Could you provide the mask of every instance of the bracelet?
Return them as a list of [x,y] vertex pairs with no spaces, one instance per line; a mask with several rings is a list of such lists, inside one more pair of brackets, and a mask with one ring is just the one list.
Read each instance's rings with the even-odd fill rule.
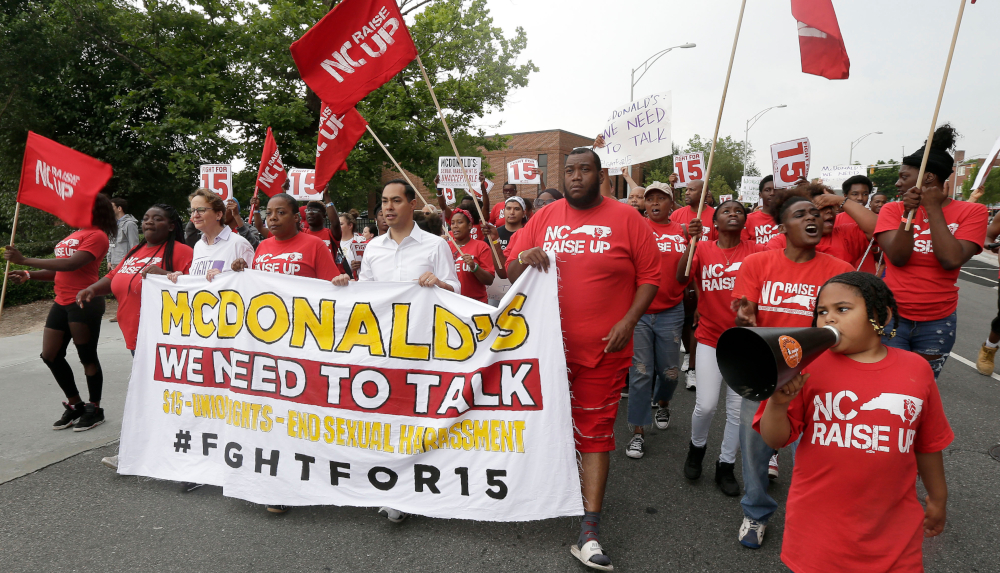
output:
[[475,263],[473,269],[472,267],[471,272],[475,273],[476,272],[480,269],[480,267],[478,263]]
[[494,239],[496,240],[491,240],[492,244],[497,245],[501,244],[499,239]]
[[844,201],[841,203],[838,209],[842,211],[844,206],[849,199],[845,197]]
[[26,269],[25,274],[26,280],[31,280],[31,278],[30,271],[27,271]]
[[517,262],[523,265],[526,264],[522,259],[522,256],[525,251],[523,251],[519,253],[517,258]]

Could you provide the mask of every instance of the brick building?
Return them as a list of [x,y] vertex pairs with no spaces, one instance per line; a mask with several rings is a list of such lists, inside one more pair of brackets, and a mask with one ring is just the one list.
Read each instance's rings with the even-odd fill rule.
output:
[[[960,190],[965,181],[972,177],[972,174],[976,166],[982,168],[985,158],[979,158],[966,161],[965,156],[966,152],[958,149],[955,153],[955,170],[950,179],[952,185],[952,189],[957,191]],[[993,167],[1000,165],[1000,156],[992,164]]]

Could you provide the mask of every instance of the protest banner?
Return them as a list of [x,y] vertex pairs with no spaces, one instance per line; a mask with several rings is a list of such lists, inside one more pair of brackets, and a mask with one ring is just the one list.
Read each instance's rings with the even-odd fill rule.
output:
[[702,152],[698,152],[674,156],[674,166],[678,179],[674,186],[676,188],[686,188],[690,181],[701,180],[704,175],[703,169],[704,161],[704,156]]
[[775,188],[790,188],[801,178],[808,178],[811,152],[808,138],[802,138],[771,145],[772,160],[774,183]]
[[356,260],[362,260],[364,252],[368,242],[361,243],[355,242],[351,244],[351,248],[354,256]]
[[296,199],[300,201],[318,201],[322,200],[322,191],[315,186],[316,171],[311,169],[293,168],[288,170],[288,175],[290,183],[288,193]]
[[593,149],[600,156],[602,168],[621,168],[673,154],[671,143],[671,92],[666,92],[645,97],[615,108],[610,115],[602,132],[606,147]]
[[865,166],[859,165],[846,165],[844,166],[825,166],[821,168],[820,174],[823,184],[829,187],[835,191],[840,191],[843,183],[847,179],[856,175],[866,175],[867,170]]
[[439,188],[441,191],[441,193],[444,197],[447,205],[450,206],[455,205],[456,201],[456,196],[454,188]]
[[[438,185],[455,189],[468,189],[470,183],[477,192],[477,196],[481,196],[481,190],[476,188],[479,184],[479,176],[481,168],[481,157],[462,157],[462,163],[454,156],[439,157],[438,177],[439,175]],[[466,172],[468,176],[466,180]]]
[[316,171],[315,180],[315,188],[323,192],[337,171],[348,170],[346,159],[366,130],[367,122],[354,107],[344,114],[335,114],[331,107],[324,102],[321,106],[315,166]]
[[536,159],[521,158],[507,163],[507,182],[514,184],[540,184],[540,174]]
[[199,175],[202,188],[210,190],[217,194],[225,201],[233,197],[232,192],[232,174],[231,165],[227,164],[208,164],[201,165]]
[[[176,284],[156,275],[143,282],[138,344],[127,395],[119,457],[119,474],[220,485],[225,495],[261,504],[383,506],[432,517],[500,521],[532,520],[583,514],[558,305],[556,274],[528,270],[496,308],[444,290],[407,283],[356,283],[337,288],[325,281],[258,271],[224,273],[209,281],[183,275]],[[292,252],[278,264],[296,265]]]
[[756,176],[742,176],[739,191],[739,201],[743,203],[753,204],[756,205],[759,201],[759,188],[762,177]]
[[1000,138],[998,138],[993,147],[981,166],[971,189],[976,190],[982,185],[992,168],[992,166],[997,157],[1000,152]]

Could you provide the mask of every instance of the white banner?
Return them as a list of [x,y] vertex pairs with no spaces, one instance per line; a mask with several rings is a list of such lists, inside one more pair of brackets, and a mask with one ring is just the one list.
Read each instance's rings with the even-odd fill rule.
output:
[[971,189],[974,191],[982,185],[992,168],[992,164],[1000,153],[1000,138],[998,138],[990,152],[987,156],[984,162],[978,171],[977,176]]
[[322,201],[322,191],[315,189],[315,169],[308,169],[294,168],[288,170],[289,184],[288,193],[292,195],[295,199],[302,201]]
[[202,278],[182,276],[176,285],[158,275],[144,281],[138,343],[125,405],[118,473],[221,486],[225,495],[263,504],[381,506],[433,517],[499,521],[533,520],[583,514],[558,305],[556,274],[528,270],[496,308],[447,291],[404,283],[353,283],[340,289],[324,281],[257,271],[219,274],[210,284]]
[[480,185],[479,177],[481,169],[481,157],[463,157],[462,162],[464,166],[465,173],[463,173],[463,167],[455,156],[447,156],[445,157],[439,157],[439,165],[438,172],[439,180],[437,185],[456,189],[468,189],[466,175],[474,188],[478,188]]
[[842,185],[847,179],[856,175],[867,175],[867,167],[860,165],[844,165],[842,166],[825,166],[820,169],[820,177],[823,184],[831,188],[835,191],[841,191]]
[[759,203],[759,188],[762,177],[756,176],[742,176],[739,192],[739,202],[746,203],[755,204]]
[[687,188],[689,181],[699,180],[703,179],[705,165],[704,160],[704,156],[702,152],[694,152],[696,153],[681,154],[674,156],[674,166],[678,179],[674,186],[676,188]]
[[792,187],[801,178],[808,179],[811,153],[808,137],[771,145],[772,160],[774,183],[775,188],[785,188]]
[[200,181],[201,187],[211,190],[220,196],[225,201],[233,197],[232,190],[232,172],[231,165],[227,164],[207,164],[200,166]]
[[507,163],[507,182],[514,184],[540,184],[540,171],[539,173],[536,159],[521,158]]
[[625,167],[667,156],[672,154],[671,137],[671,92],[654,94],[615,108],[608,119],[603,132],[606,147],[593,149],[600,157],[602,167]]

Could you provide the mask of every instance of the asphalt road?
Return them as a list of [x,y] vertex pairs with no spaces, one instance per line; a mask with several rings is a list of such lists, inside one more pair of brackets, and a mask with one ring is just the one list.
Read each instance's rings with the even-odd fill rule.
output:
[[[586,571],[569,553],[569,544],[577,538],[578,518],[504,524],[415,517],[398,526],[378,517],[373,509],[326,507],[297,508],[284,515],[269,515],[262,507],[222,496],[220,488],[206,487],[184,494],[171,482],[120,476],[100,465],[99,458],[115,453],[115,445],[91,449],[94,443],[114,441],[118,430],[110,423],[76,446],[79,453],[50,465],[56,446],[35,447],[18,458],[28,473],[0,485],[0,571],[234,571]],[[768,529],[763,549],[755,551],[740,547],[736,538],[742,515],[737,498],[727,498],[715,488],[709,461],[718,455],[723,419],[717,415],[710,437],[705,476],[696,484],[684,480],[681,467],[687,450],[694,393],[679,389],[672,406],[673,420],[669,430],[648,432],[646,457],[636,461],[623,456],[628,436],[623,401],[618,424],[618,451],[614,453],[602,521],[602,541],[619,571],[786,571],[780,560],[783,508],[792,467],[786,459],[772,492],[782,505]],[[932,572],[997,571],[1000,522],[1000,464],[987,453],[1000,439],[1000,377],[983,377],[957,357],[973,361],[995,315],[997,268],[986,259],[970,261],[962,275],[958,341],[939,382],[945,408],[957,438],[944,455],[950,493],[947,528],[941,536],[924,542],[925,567]],[[50,409],[37,408],[37,415],[19,415],[15,424],[6,413],[0,419],[1,443],[19,446],[9,435],[35,423],[49,425]],[[104,366],[126,377],[126,363]],[[18,376],[16,367],[10,367],[1,378]],[[73,440],[64,432],[48,432]],[[35,370],[41,381],[47,373]]]

